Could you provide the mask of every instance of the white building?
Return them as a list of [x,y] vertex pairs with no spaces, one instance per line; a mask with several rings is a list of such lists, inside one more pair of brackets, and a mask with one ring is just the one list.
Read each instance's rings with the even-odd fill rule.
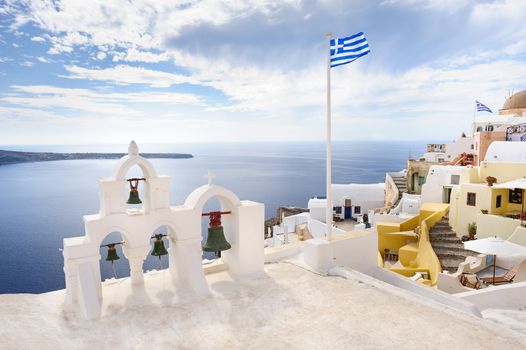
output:
[[456,140],[446,144],[427,144],[427,152],[423,154],[422,158],[429,162],[437,162],[435,163],[449,162],[453,161],[457,156],[463,153],[471,153],[473,150],[473,137],[468,137],[464,134]]
[[498,162],[509,163],[526,163],[526,142],[514,142],[498,141],[494,141],[489,147],[486,154],[484,159],[486,162],[490,162],[494,163]]
[[[355,219],[359,216],[367,213],[371,209],[383,207],[385,199],[385,183],[378,183],[376,184],[332,184],[333,208],[334,216],[343,219]],[[320,221],[325,222],[326,202],[326,198],[314,198],[309,200],[308,205],[311,218]]]
[[450,166],[432,165],[427,175],[426,183],[422,185],[421,198],[422,203],[449,203],[452,187],[459,184],[462,166]]

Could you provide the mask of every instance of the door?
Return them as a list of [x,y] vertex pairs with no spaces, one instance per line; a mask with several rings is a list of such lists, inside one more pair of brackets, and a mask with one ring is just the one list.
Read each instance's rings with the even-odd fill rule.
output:
[[452,188],[444,188],[443,191],[443,203],[450,203],[451,189]]
[[351,207],[347,207],[346,205],[345,209],[344,218],[347,219],[351,219]]

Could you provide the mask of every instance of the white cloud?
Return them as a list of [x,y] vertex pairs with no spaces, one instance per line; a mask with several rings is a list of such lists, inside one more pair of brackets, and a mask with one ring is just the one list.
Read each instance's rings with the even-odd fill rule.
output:
[[54,55],[58,55],[64,53],[71,53],[73,50],[73,48],[69,46],[62,45],[58,43],[54,43],[52,47],[48,50],[48,54]]
[[6,57],[1,57],[0,55],[0,63],[4,63],[6,62],[13,61],[13,59]]
[[31,41],[38,42],[45,42],[45,38],[44,38],[40,36],[35,36],[31,38]]
[[485,23],[499,23],[505,27],[509,26],[510,22],[514,23],[523,24],[524,22],[524,15],[526,12],[526,2],[522,0],[500,0],[502,1],[482,2],[478,3],[474,8],[472,15],[472,19],[475,21]]
[[146,51],[141,51],[133,48],[128,50],[123,58],[124,61],[131,62],[157,63],[163,61],[167,61],[170,59],[168,54],[165,52],[159,54]]
[[35,58],[39,61],[43,63],[52,63],[53,61],[42,56],[38,56],[40,57]]
[[405,7],[411,9],[418,9],[429,10],[452,13],[458,11],[473,3],[473,0],[384,0],[380,5],[387,6],[400,6]]
[[36,109],[16,107],[6,107],[0,106],[0,121],[17,120],[27,123],[28,122],[33,122],[36,118],[37,120],[48,119],[66,119],[61,115],[55,112],[45,111],[40,109]]
[[119,84],[146,84],[152,87],[169,87],[173,85],[188,82],[190,82],[190,78],[186,76],[160,71],[145,69],[145,68],[122,65],[111,68],[99,69],[91,69],[74,66],[66,66],[65,68],[70,74],[62,77],[73,79],[82,79],[104,81]]
[[97,113],[101,116],[107,115],[133,117],[145,116],[145,108],[149,105],[162,105],[168,108],[175,104],[197,105],[201,103],[201,99],[197,96],[192,94],[176,93],[140,92],[142,93],[113,93],[94,91],[87,89],[79,89],[63,88],[45,85],[30,85],[26,86],[14,85],[10,87],[16,93],[3,96],[0,100],[7,103],[20,106],[46,109],[51,108],[63,108]]
[[276,0],[249,0],[245,1],[225,0],[190,0],[182,4],[178,2],[170,2],[134,1],[133,6],[126,0],[107,1],[103,0],[83,1],[70,1],[56,5],[52,0],[26,0],[27,11],[14,7],[9,10],[14,16],[12,27],[19,28],[29,21],[52,34],[48,37],[52,44],[49,54],[70,53],[75,46],[104,46],[127,49],[128,61],[158,62],[166,60],[165,54],[148,52],[152,49],[164,51],[164,43],[167,37],[178,36],[184,27],[206,25],[221,25],[259,13],[271,18],[286,8],[301,8],[301,2],[297,0],[280,1]]
[[30,67],[34,66],[34,62],[28,61],[22,61],[24,62],[20,62],[19,65],[26,67]]
[[104,60],[107,56],[107,54],[105,52],[101,51],[99,51],[96,56],[97,59],[100,60]]
[[[167,88],[184,83],[214,88],[222,97],[211,103],[192,94],[107,92],[84,89],[61,89],[47,86],[13,87],[17,92],[16,96],[4,95],[2,101],[6,103],[27,104],[36,108],[63,108],[80,110],[105,117],[144,116],[157,122],[183,115],[191,125],[176,124],[180,130],[198,130],[195,121],[199,116],[217,124],[225,137],[239,137],[242,132],[252,132],[255,139],[280,139],[288,134],[278,129],[301,130],[296,137],[306,139],[320,137],[315,122],[323,119],[325,103],[324,63],[311,64],[312,51],[291,48],[287,55],[296,55],[301,65],[291,70],[284,69],[271,53],[271,64],[246,59],[240,50],[236,31],[224,31],[225,45],[212,54],[199,54],[199,50],[183,49],[176,44],[167,47],[168,39],[178,38],[191,29],[210,28],[210,33],[219,32],[231,23],[236,30],[236,23],[250,25],[253,17],[273,25],[281,20],[280,15],[286,10],[299,13],[297,20],[313,26],[322,14],[311,11],[300,12],[307,2],[190,0],[183,3],[136,1],[132,7],[127,0],[111,1],[68,1],[57,6],[50,1],[27,1],[31,9],[16,16],[15,26],[29,21],[51,34],[41,34],[50,43],[49,54],[67,54],[58,57],[66,62],[63,78],[110,83],[110,91],[126,91],[121,85],[144,84],[144,89]],[[335,120],[339,123],[335,134],[343,140],[350,134],[357,138],[384,137],[391,135],[387,128],[399,131],[394,137],[443,137],[459,126],[454,124],[461,119],[467,125],[471,121],[473,99],[480,99],[497,110],[507,90],[524,88],[526,66],[517,55],[526,52],[524,17],[526,2],[514,0],[480,3],[464,0],[385,0],[382,6],[397,6],[412,16],[433,16],[435,12],[444,18],[455,12],[464,11],[466,15],[460,28],[470,33],[468,46],[455,57],[444,52],[446,59],[400,68],[377,63],[390,54],[379,42],[375,54],[337,71],[333,76],[333,99]],[[120,65],[102,68],[81,66],[87,62],[76,56],[76,62],[69,60],[68,54],[81,49],[93,59],[105,60],[96,64],[107,65],[109,58]],[[323,1],[328,9],[349,9],[358,4],[341,1],[336,5],[329,1]],[[188,71],[187,75],[172,73],[164,62],[175,63],[174,72]],[[254,40],[269,40],[266,32],[260,31]],[[162,114],[151,113],[150,105],[159,104]],[[187,104],[197,109],[187,114],[180,112]],[[177,113],[167,109],[174,103],[179,103]],[[141,62],[150,63],[147,68],[137,67]],[[416,41],[425,39],[425,35],[415,35]],[[162,133],[168,128],[159,125],[158,131]],[[437,30],[423,27],[422,32]],[[473,50],[474,45],[480,45],[480,50]],[[356,129],[363,130],[362,134],[355,134]],[[416,15],[412,9],[423,11]]]

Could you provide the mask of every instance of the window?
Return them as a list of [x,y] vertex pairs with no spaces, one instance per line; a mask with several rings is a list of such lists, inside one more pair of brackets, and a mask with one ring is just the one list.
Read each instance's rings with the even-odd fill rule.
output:
[[333,206],[333,210],[334,210],[336,214],[341,214],[342,212],[342,207],[338,206],[334,207]]
[[478,127],[477,127],[476,131],[479,132],[480,132],[484,129],[480,126]]
[[418,179],[418,185],[420,185],[420,186],[424,184],[425,182],[425,177],[423,176],[419,176]]
[[361,210],[361,207],[359,206],[355,206],[354,209],[354,213],[356,214],[360,214]]
[[494,127],[493,125],[489,125],[486,127],[486,131],[490,132],[494,131]]
[[515,189],[513,190],[509,190],[509,202],[512,203],[518,204],[522,204],[522,189]]
[[497,195],[496,198],[496,208],[500,208],[501,207],[501,203],[502,197],[501,195]]
[[459,184],[460,176],[461,175],[451,175],[451,184],[453,185],[457,185]]
[[475,206],[476,204],[476,193],[467,192],[467,203],[465,203],[469,206]]

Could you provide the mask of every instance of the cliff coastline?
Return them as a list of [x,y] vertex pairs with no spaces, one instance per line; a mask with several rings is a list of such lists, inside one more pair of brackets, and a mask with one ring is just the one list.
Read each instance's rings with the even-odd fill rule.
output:
[[[14,151],[0,150],[0,165],[12,164],[30,162],[54,161],[61,160],[97,159],[118,159],[124,156],[124,153],[64,153],[42,152],[32,152]],[[144,153],[140,155],[147,158],[183,159],[193,158],[193,154],[178,153]]]

